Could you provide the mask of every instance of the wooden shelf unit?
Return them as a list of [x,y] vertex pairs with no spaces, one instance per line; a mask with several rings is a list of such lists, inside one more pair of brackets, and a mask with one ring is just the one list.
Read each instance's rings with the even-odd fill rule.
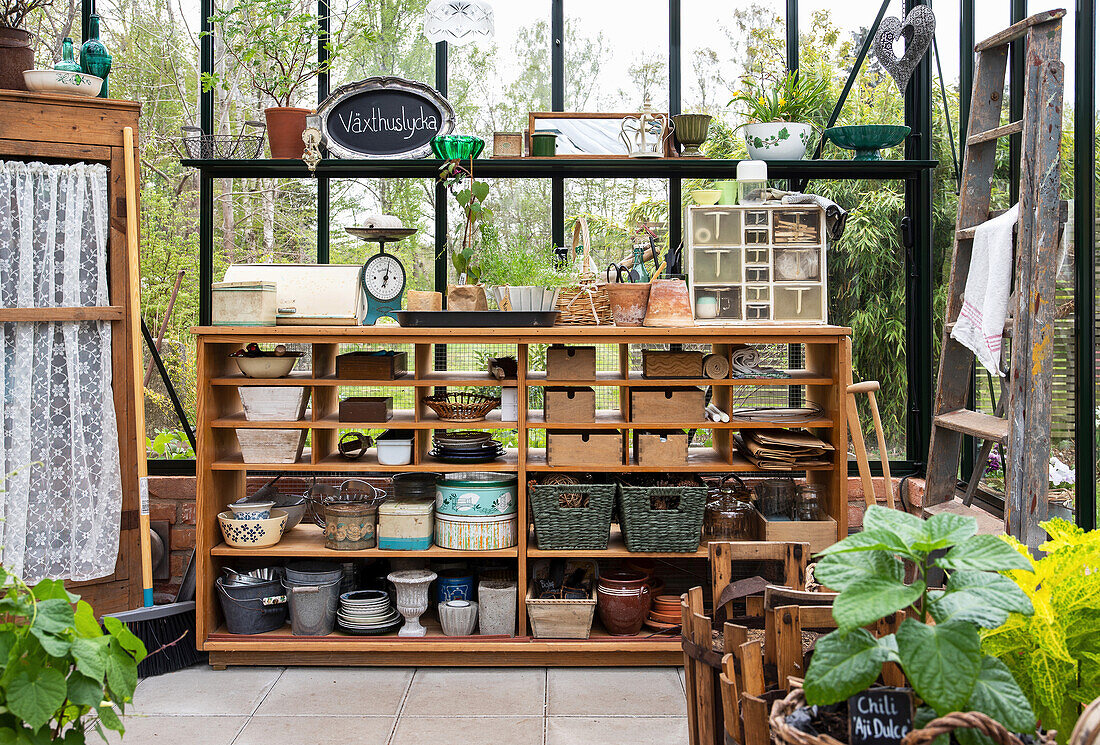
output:
[[[197,636],[214,665],[262,664],[429,665],[675,665],[683,661],[678,636],[610,637],[596,623],[589,640],[532,639],[523,598],[530,561],[571,556],[611,560],[649,558],[703,562],[697,571],[705,572],[706,546],[689,553],[629,553],[615,525],[606,550],[552,551],[538,549],[526,498],[519,499],[519,545],[498,551],[458,551],[433,547],[424,551],[332,551],[324,548],[320,529],[300,524],[273,548],[237,549],[224,545],[216,517],[227,503],[244,495],[248,472],[379,474],[414,471],[492,471],[517,474],[522,487],[530,476],[547,472],[591,472],[605,474],[645,472],[776,474],[759,470],[734,450],[733,432],[740,429],[806,426],[836,446],[831,465],[801,471],[810,481],[828,486],[827,513],[836,520],[838,536],[846,535],[847,440],[843,383],[850,367],[849,330],[838,326],[758,326],[678,328],[557,327],[544,329],[408,329],[397,327],[196,327],[198,364]],[[237,636],[226,633],[213,582],[221,567],[242,560],[303,558],[344,559],[382,557],[514,561],[518,578],[518,637],[444,637],[434,625],[425,639],[333,635],[320,638],[293,637],[288,628],[259,636]],[[738,386],[803,386],[806,398],[822,407],[823,416],[802,426],[779,421],[703,421],[649,422],[632,420],[627,400],[631,387],[713,386],[712,402],[727,412]],[[691,448],[686,466],[639,467],[630,453],[624,465],[568,468],[549,466],[544,449],[529,444],[531,438],[559,428],[594,429],[710,429],[714,446]],[[737,344],[805,344],[805,369],[790,370],[790,377],[715,380],[652,380],[629,370],[629,344],[709,344],[715,353],[726,354]],[[442,422],[422,404],[395,412],[390,422],[339,422],[337,411],[341,388],[387,387],[412,389],[416,400],[440,387],[495,387],[517,385],[521,405],[517,422],[501,422],[499,409],[482,423],[459,425]],[[548,343],[619,346],[619,370],[598,373],[593,380],[547,380],[544,371],[528,371],[528,347]],[[546,424],[541,410],[528,407],[529,391],[548,385],[618,388],[619,408],[601,411],[597,423]],[[443,464],[428,456],[433,429],[514,430],[519,446],[494,463],[463,466]],[[336,379],[335,358],[342,345],[412,345],[413,370],[392,382]],[[433,344],[514,345],[519,365],[518,380],[501,382],[475,371],[433,371]],[[312,368],[278,380],[242,377],[228,355],[249,342],[311,344]],[[416,438],[411,466],[379,466],[373,449],[360,461],[345,461],[335,452],[340,430],[409,429]],[[238,386],[297,385],[309,388],[310,407],[302,421],[250,422],[244,419]],[[295,464],[243,463],[234,430],[245,428],[309,430],[310,444]]]

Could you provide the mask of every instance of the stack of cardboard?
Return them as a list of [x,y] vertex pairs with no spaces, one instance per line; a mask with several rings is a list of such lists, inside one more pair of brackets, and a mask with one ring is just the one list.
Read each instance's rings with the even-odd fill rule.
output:
[[831,465],[831,454],[834,450],[833,446],[805,430],[798,429],[778,430],[744,430],[736,436],[737,445],[742,454],[760,470],[781,471],[799,470],[812,467],[826,467]]

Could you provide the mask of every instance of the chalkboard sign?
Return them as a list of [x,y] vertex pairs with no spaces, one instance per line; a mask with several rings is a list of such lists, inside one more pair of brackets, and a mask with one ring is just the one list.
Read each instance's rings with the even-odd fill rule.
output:
[[911,691],[892,688],[873,688],[848,698],[849,745],[899,745],[901,741],[913,728],[913,697]]
[[382,158],[419,158],[430,154],[430,141],[438,135],[451,133],[455,125],[455,112],[447,100],[436,90],[426,84],[394,77],[373,77],[340,87],[325,100],[318,110],[325,144],[330,153],[336,157],[361,159]]

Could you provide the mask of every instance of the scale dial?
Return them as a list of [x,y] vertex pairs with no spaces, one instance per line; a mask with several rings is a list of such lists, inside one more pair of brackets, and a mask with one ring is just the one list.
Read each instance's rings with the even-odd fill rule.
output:
[[403,266],[396,256],[386,253],[379,253],[368,260],[364,268],[363,285],[369,295],[381,301],[389,301],[399,296],[403,291],[406,280],[405,271]]

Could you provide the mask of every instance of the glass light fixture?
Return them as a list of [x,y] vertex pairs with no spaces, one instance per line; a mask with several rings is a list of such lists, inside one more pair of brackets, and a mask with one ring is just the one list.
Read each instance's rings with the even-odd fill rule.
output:
[[493,7],[487,0],[431,0],[425,11],[423,27],[426,38],[433,43],[444,41],[457,46],[492,37],[495,33]]

